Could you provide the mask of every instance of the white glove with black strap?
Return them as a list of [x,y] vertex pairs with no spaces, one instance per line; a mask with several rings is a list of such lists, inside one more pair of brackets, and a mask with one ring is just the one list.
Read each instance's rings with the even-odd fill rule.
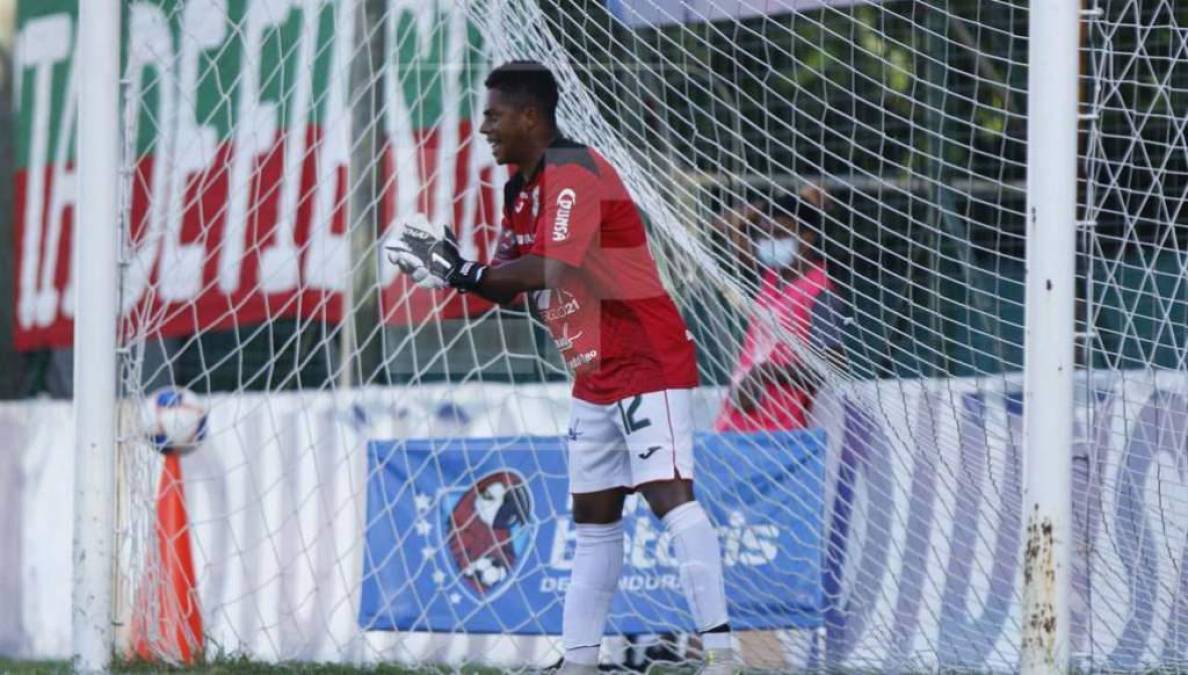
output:
[[398,266],[401,271],[412,278],[418,286],[432,289],[445,287],[445,282],[431,275],[428,267],[417,257],[412,252],[402,239],[405,232],[412,223],[423,220],[428,224],[423,214],[416,214],[408,220],[397,222],[392,229],[384,248],[389,262]]
[[397,225],[385,247],[390,261],[399,266],[401,270],[412,277],[415,283],[424,288],[442,288],[448,286],[466,293],[476,288],[488,266],[463,259],[459,252],[456,237],[449,226],[444,226],[438,231],[423,214],[416,214]]

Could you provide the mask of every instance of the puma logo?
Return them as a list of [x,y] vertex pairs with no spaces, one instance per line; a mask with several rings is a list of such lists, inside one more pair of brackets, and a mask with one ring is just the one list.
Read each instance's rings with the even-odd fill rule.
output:
[[641,459],[646,460],[656,452],[662,449],[663,446],[650,446],[646,451],[639,454],[638,457]]

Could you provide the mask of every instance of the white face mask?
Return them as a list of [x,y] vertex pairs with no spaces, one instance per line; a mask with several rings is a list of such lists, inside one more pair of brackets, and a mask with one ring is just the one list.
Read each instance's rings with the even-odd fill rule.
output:
[[755,242],[755,255],[760,262],[769,267],[778,269],[790,266],[797,258],[799,246],[799,237],[781,237],[779,238],[768,238],[760,239]]

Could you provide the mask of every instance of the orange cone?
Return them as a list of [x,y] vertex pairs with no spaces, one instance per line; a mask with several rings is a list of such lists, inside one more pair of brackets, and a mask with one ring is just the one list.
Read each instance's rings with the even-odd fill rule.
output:
[[179,455],[171,451],[167,455],[157,494],[157,533],[159,557],[146,573],[139,590],[133,620],[133,650],[142,660],[192,664],[203,651],[203,629],[196,587]]

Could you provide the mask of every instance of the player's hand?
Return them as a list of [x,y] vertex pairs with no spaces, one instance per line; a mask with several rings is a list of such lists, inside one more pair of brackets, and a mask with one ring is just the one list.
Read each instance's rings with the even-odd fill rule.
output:
[[422,229],[428,228],[427,218],[422,214],[417,213],[405,220],[399,221],[395,223],[384,247],[385,252],[389,262],[397,266],[402,272],[410,277],[420,287],[433,289],[442,288],[446,285],[443,280],[432,275],[428,266],[413,251],[403,240],[404,233],[411,227]]
[[476,288],[486,270],[486,266],[463,258],[459,251],[456,237],[450,227],[444,225],[438,233],[423,218],[408,222],[399,240],[407,252],[406,256],[411,260],[415,260],[427,270],[429,275],[443,284],[465,292]]
[[418,285],[428,288],[454,287],[464,292],[475,289],[486,270],[485,265],[463,259],[459,252],[456,237],[447,225],[437,231],[423,214],[418,214],[398,225],[387,248],[390,260],[413,278]]

